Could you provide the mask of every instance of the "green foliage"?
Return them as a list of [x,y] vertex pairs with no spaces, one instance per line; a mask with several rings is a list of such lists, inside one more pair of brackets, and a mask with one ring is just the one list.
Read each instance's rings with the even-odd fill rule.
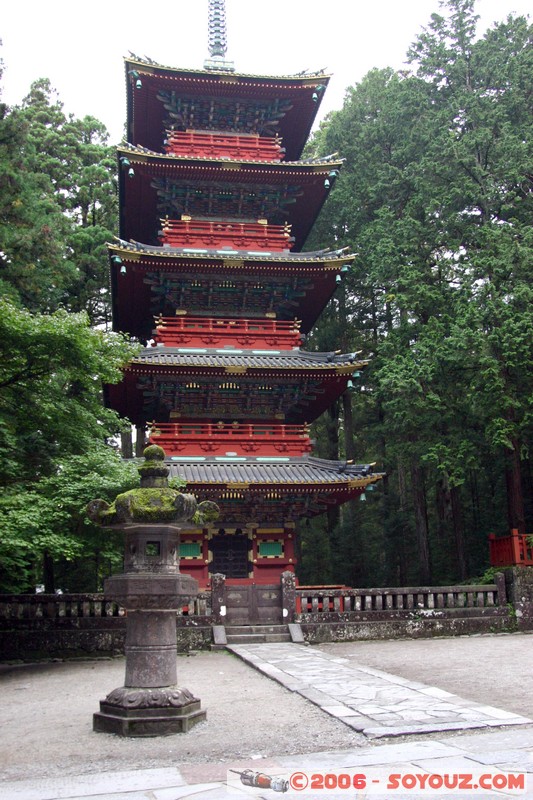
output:
[[102,386],[121,379],[121,368],[138,349],[122,336],[104,332],[108,318],[107,257],[105,242],[111,238],[116,218],[115,164],[103,124],[91,118],[77,120],[64,114],[61,103],[47,80],[36,80],[19,109],[0,104],[0,480],[4,490],[0,500],[0,591],[21,591],[43,581],[53,590],[53,564],[63,587],[85,591],[101,587],[103,574],[121,561],[121,554],[114,537],[89,524],[81,511],[89,499],[129,488],[132,472],[105,443],[127,424],[102,405]]
[[115,165],[112,149],[107,146],[108,135],[103,124],[89,116],[80,121],[64,114],[62,106],[48,80],[41,79],[33,83],[21,106],[8,111],[4,105],[0,110],[0,247],[2,255],[0,279],[13,299],[17,298],[24,307],[35,312],[52,312],[63,306],[72,311],[86,311],[92,323],[107,323],[109,318],[108,265],[106,242],[112,238],[117,216]]
[[0,592],[33,591],[34,584],[43,582],[42,561],[45,555],[56,563],[56,580],[61,588],[76,591],[94,591],[102,588],[103,578],[122,562],[122,537],[102,530],[88,520],[85,514],[85,506],[96,494],[110,501],[120,492],[133,487],[139,482],[135,464],[124,462],[107,444],[95,442],[83,455],[64,455],[57,460],[55,473],[38,481],[9,486],[0,496]]
[[[533,54],[530,27],[524,18],[508,18],[477,39],[473,0],[446,0],[410,50],[411,70],[399,73],[389,69],[373,70],[347,93],[343,109],[327,118],[310,147],[318,156],[337,151],[347,159],[317,226],[312,245],[347,244],[359,255],[311,341],[329,343],[342,329],[342,349],[361,349],[373,359],[351,400],[359,430],[355,433],[357,460],[377,460],[388,476],[382,498],[382,520],[374,518],[368,533],[390,560],[401,537],[407,554],[396,561],[399,571],[387,570],[393,581],[416,580],[411,564],[418,559],[418,574],[438,580],[462,579],[487,565],[487,533],[531,526],[532,499],[526,492],[532,431],[533,361],[533,293],[530,81]],[[342,553],[351,554],[346,518],[335,535],[346,541]],[[376,570],[370,565],[354,579],[366,582]],[[346,571],[341,558],[336,573],[344,582]],[[320,424],[315,432],[330,439],[327,426]],[[361,555],[369,545],[358,538]]]
[[58,311],[49,315],[32,314],[0,298],[0,482],[10,484],[26,480],[37,480],[56,471],[57,459],[68,454],[80,454],[87,451],[95,440],[102,441],[118,432],[123,424],[115,413],[102,405],[102,382],[115,383],[121,379],[120,367],[138,350],[122,336],[90,328],[86,315]]
[[469,584],[476,585],[486,585],[495,583],[496,575],[503,571],[501,567],[488,567],[482,575],[473,578],[468,581]]
[[301,585],[323,585],[332,583],[331,549],[325,517],[319,517],[299,522],[298,528],[299,555],[298,562],[298,577]]

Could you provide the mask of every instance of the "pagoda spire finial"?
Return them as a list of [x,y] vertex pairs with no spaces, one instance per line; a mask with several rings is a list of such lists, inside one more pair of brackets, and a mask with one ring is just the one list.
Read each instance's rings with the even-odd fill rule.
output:
[[212,70],[235,71],[233,63],[226,60],[227,43],[225,5],[225,0],[208,0],[209,4],[208,39],[208,45],[210,57],[204,63],[204,68]]

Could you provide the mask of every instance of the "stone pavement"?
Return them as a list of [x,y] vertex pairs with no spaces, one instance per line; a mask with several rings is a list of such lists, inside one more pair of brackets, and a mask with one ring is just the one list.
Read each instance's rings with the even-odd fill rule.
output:
[[377,738],[457,730],[529,724],[532,720],[508,711],[468,701],[435,687],[409,680],[369,667],[354,664],[347,658],[333,656],[312,647],[300,647],[289,644],[250,644],[248,645],[229,645],[228,649],[264,674],[317,705],[325,712],[339,719],[351,728],[361,732],[368,738]]
[[[277,797],[338,800],[344,798],[378,800],[420,800],[426,797],[435,800],[492,800],[511,797],[533,799],[533,727],[456,736],[451,738],[400,741],[348,750],[324,751],[239,763],[195,765],[186,768],[146,769],[4,783],[0,788],[1,800],[186,800],[244,800],[251,797],[260,800]],[[362,776],[367,784],[365,791],[297,791],[289,786],[286,794],[244,786],[236,773],[230,771],[246,769],[288,781],[293,776],[320,774]],[[443,794],[429,788],[412,794],[404,785],[411,786],[414,776],[472,776],[471,786],[475,786],[480,774],[489,778],[508,774],[520,778],[523,774],[523,789],[490,791],[452,789]],[[394,789],[382,792],[392,782]]]
[[[491,800],[508,797],[533,798],[533,721],[514,713],[468,701],[439,689],[360,665],[354,666],[348,658],[334,657],[315,648],[292,644],[232,645],[231,650],[257,670],[314,703],[347,726],[347,731],[355,728],[367,738],[361,747],[328,751],[328,740],[316,752],[245,760],[229,763],[184,764],[168,768],[127,770],[7,782],[0,787],[0,800],[182,800],[234,800],[252,797],[262,800],[283,796],[279,789],[287,789],[286,797],[386,800],[419,800],[425,796],[438,800]],[[238,774],[230,770],[250,770],[278,780],[278,789],[244,786]],[[325,781],[327,774],[329,782],[348,781],[350,789],[323,788],[315,790],[305,781]],[[459,774],[473,788],[458,787]],[[445,775],[452,789],[441,792]],[[241,720],[245,737],[247,720]],[[27,758],[31,776],[31,753]]]

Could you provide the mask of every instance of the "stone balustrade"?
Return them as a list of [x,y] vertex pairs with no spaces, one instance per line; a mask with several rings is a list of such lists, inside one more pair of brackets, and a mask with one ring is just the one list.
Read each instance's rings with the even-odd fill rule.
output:
[[[468,585],[356,589],[338,586],[296,586],[293,573],[283,573],[281,584],[281,619],[286,623],[300,622],[305,639],[310,642],[453,635],[512,630],[533,630],[533,567],[518,567],[495,576],[495,583],[487,585]],[[3,659],[24,659],[121,654],[124,649],[126,614],[119,604],[105,599],[103,593],[87,594],[46,594],[0,595],[0,650]],[[212,626],[225,623],[226,596],[224,575],[212,575],[212,589],[204,591],[177,611],[177,644],[179,652],[209,648],[212,641]]]
[[[346,620],[354,615],[396,611],[420,613],[437,610],[458,612],[470,609],[487,609],[505,606],[507,602],[503,577],[498,583],[485,585],[356,589],[351,588],[295,587],[295,619],[302,619],[307,615],[319,615],[322,621],[342,615]],[[125,611],[115,602],[105,599],[103,594],[93,593],[89,594],[42,594],[0,595],[0,623],[4,626],[10,621],[96,619],[108,620],[124,617]],[[185,624],[193,618],[206,624],[212,623],[211,592],[205,591],[177,612],[178,624]]]
[[[37,594],[0,595],[0,622],[14,621],[86,619],[95,618],[105,620],[125,617],[125,611],[118,603],[105,599],[103,594],[98,593],[80,594],[53,594],[35,593]],[[186,618],[191,616],[210,617],[210,593],[204,592],[178,611],[178,617]]]
[[345,620],[362,613],[371,614],[382,612],[408,612],[421,614],[436,611],[462,611],[470,609],[480,609],[495,608],[506,604],[505,582],[502,576],[497,576],[497,583],[488,585],[443,586],[433,587],[404,587],[363,589],[315,587],[296,587],[296,619],[303,620],[308,615],[318,616],[324,622],[329,616],[332,620],[342,615]]

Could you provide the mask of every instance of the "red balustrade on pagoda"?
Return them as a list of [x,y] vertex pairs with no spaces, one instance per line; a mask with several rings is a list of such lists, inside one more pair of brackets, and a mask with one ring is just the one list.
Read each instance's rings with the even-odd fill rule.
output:
[[196,455],[200,452],[211,455],[260,456],[300,456],[311,451],[312,446],[307,425],[224,423],[179,422],[175,423],[160,423],[153,421],[149,434],[149,443],[161,446],[169,457],[177,455]]
[[172,131],[167,132],[165,151],[170,154],[181,156],[203,158],[229,158],[237,160],[260,161],[280,161],[283,157],[285,152],[279,137],[263,137],[253,134],[238,134],[203,131]]
[[282,321],[271,319],[210,318],[184,315],[173,317],[159,317],[156,321],[156,326],[154,338],[155,343],[171,347],[222,347],[227,346],[273,350],[297,348],[301,345],[300,320]]
[[517,529],[513,529],[510,536],[496,537],[495,533],[489,535],[490,562],[492,566],[533,566],[533,536],[519,533]]
[[277,252],[288,252],[292,247],[294,243],[291,233],[291,226],[287,224],[281,225],[269,225],[266,220],[259,220],[255,222],[247,222],[201,219],[183,215],[180,220],[172,220],[167,218],[161,220],[162,228],[159,238],[162,244],[177,248],[191,247],[215,249],[231,248],[241,250]]

